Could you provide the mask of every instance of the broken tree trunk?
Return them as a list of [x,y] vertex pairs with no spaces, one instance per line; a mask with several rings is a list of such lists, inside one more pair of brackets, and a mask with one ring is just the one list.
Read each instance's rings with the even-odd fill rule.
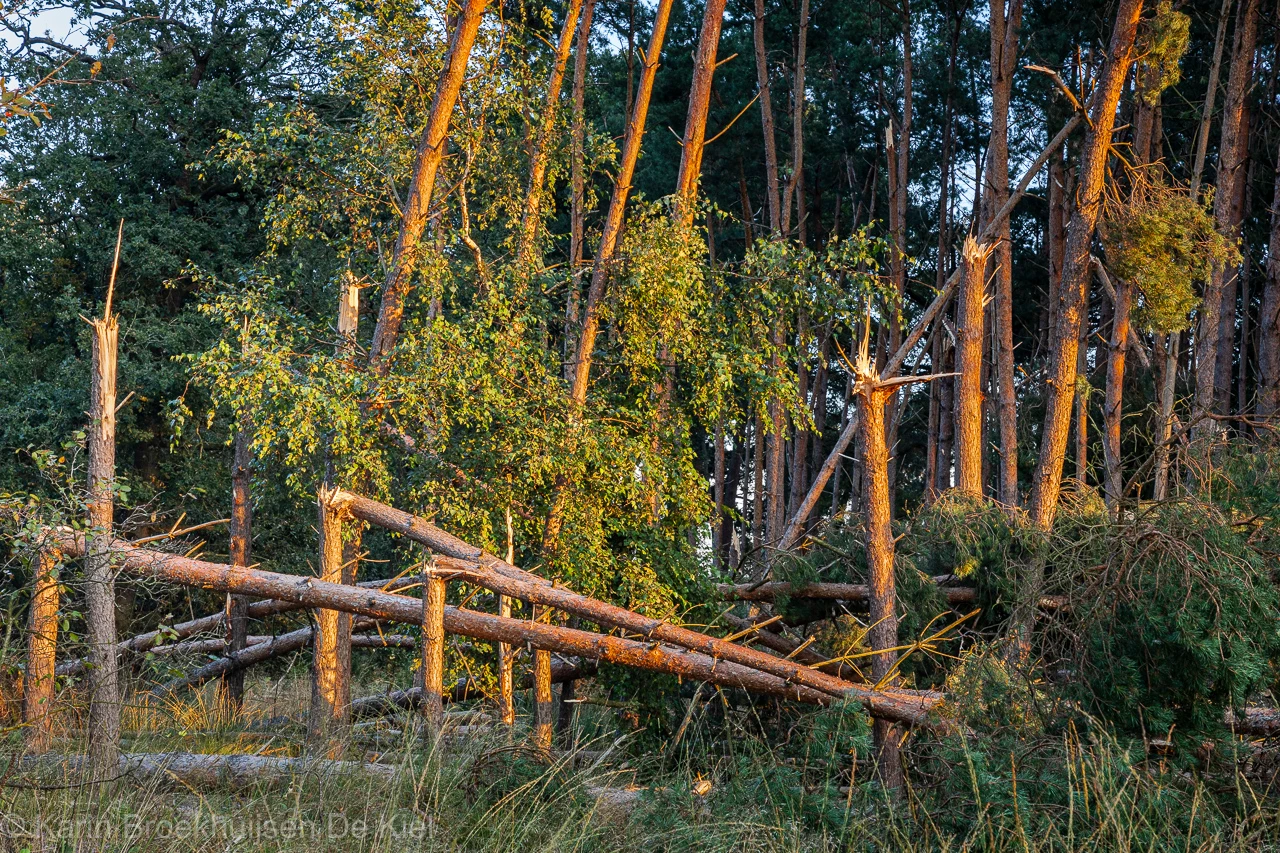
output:
[[[649,640],[670,643],[720,659],[756,669],[830,695],[844,697],[852,694],[861,700],[875,702],[874,696],[864,696],[862,688],[794,663],[754,650],[745,648],[578,594],[523,571],[452,536],[429,522],[374,500],[342,491],[333,500],[343,502],[353,516],[402,535],[452,559],[438,558],[440,565],[465,573],[468,581],[488,588],[495,592],[572,613],[592,622],[637,633]],[[554,652],[559,649],[543,646]]]
[[[251,548],[252,514],[250,494],[250,454],[247,419],[242,422],[235,439],[232,472],[232,511],[230,527],[229,561],[233,565],[250,566]],[[243,649],[246,644],[248,598],[230,594],[226,601],[225,621],[226,635],[226,654],[232,654]],[[222,697],[230,709],[237,711],[243,707],[243,674],[238,671],[223,679]]]
[[379,374],[385,375],[390,368],[389,357],[397,339],[419,251],[420,240],[430,213],[435,178],[444,154],[451,117],[463,83],[467,64],[488,0],[463,0],[432,104],[431,111],[417,150],[414,171],[403,213],[400,231],[384,285],[379,315],[369,350],[369,362]]
[[59,589],[58,568],[60,556],[55,549],[42,548],[34,557],[33,588],[28,618],[27,666],[23,681],[22,719],[25,726],[24,743],[29,754],[42,754],[50,748],[52,737],[52,712],[56,681],[55,675],[58,632]]
[[89,673],[90,702],[88,725],[90,754],[104,779],[114,767],[119,750],[121,712],[116,649],[115,588],[110,546],[113,532],[116,387],[118,323],[111,311],[111,300],[120,247],[119,236],[103,318],[89,321],[93,332],[92,343],[88,452],[88,478],[87,511],[88,542],[85,563],[86,620],[91,662]]
[[[316,637],[313,645],[312,696],[308,727],[310,738],[324,740],[337,734],[349,720],[347,708],[350,702],[350,648],[351,618],[348,612],[332,609],[317,609],[314,614]],[[332,501],[333,490],[322,488],[317,502],[320,546],[319,561],[319,579],[336,585],[343,582],[344,549],[343,544],[344,513],[341,506]]]
[[956,475],[956,490],[979,500],[984,496],[982,471],[983,449],[982,406],[983,402],[982,373],[985,305],[985,277],[987,260],[993,248],[967,237],[962,249],[962,277],[958,295],[956,319],[955,435]]
[[[908,725],[937,725],[928,715],[940,697],[936,694],[905,690],[873,691],[771,656],[625,611],[629,625],[650,627],[629,628],[653,639],[642,641],[501,617],[448,606],[445,615],[445,631],[492,642],[528,644],[562,654],[664,672],[692,679],[824,705],[836,697],[858,700],[875,715]],[[123,570],[135,575],[223,592],[232,591],[257,596],[293,600],[310,607],[342,608],[346,612],[415,625],[421,620],[421,602],[417,599],[296,576],[201,561],[114,542],[111,548]],[[70,531],[56,531],[55,540],[68,556],[84,554],[84,536]],[[717,657],[663,644],[671,636],[699,638],[699,645],[714,651]],[[480,585],[475,558],[468,562],[436,559],[444,567],[460,567],[459,576]],[[530,594],[546,597],[529,584]],[[597,616],[588,616],[592,621],[611,622]],[[813,683],[823,684],[826,690],[809,687]],[[791,673],[781,678],[773,672]]]

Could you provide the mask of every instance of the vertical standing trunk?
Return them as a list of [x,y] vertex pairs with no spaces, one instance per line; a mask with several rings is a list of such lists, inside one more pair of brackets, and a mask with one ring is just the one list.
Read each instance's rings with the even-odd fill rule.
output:
[[519,243],[516,255],[517,266],[523,268],[534,260],[538,232],[542,216],[542,196],[553,133],[556,125],[561,90],[583,0],[569,0],[552,67],[536,132],[531,132],[532,140],[529,177]]
[[[781,230],[783,234],[790,234],[793,201],[802,198],[800,190],[803,171],[803,121],[805,101],[805,81],[807,54],[807,40],[809,21],[809,0],[801,0],[800,5],[795,72],[793,76],[792,111],[792,173],[786,187],[782,203],[782,215]],[[797,209],[796,223],[801,224],[803,220],[803,209]],[[802,208],[804,203],[800,202],[797,207]]]
[[754,0],[753,41],[764,143],[766,190],[766,200],[771,231],[776,235],[781,231],[781,211],[774,117],[772,107],[764,28],[765,15],[764,0]]
[[438,82],[429,117],[417,150],[414,171],[403,213],[400,231],[384,284],[381,305],[369,352],[369,362],[381,376],[390,370],[390,354],[395,345],[403,318],[405,302],[412,285],[412,276],[420,250],[420,241],[428,220],[436,175],[445,152],[449,124],[465,77],[466,67],[488,0],[463,0],[442,73]]
[[[1252,80],[1259,0],[1245,0],[1238,11],[1223,115],[1214,206],[1215,225],[1224,236],[1234,240],[1239,232],[1237,184],[1243,178],[1242,169],[1246,154],[1245,102]],[[1194,417],[1216,411],[1218,397],[1218,362],[1231,359],[1231,336],[1223,336],[1224,297],[1229,269],[1216,263],[1205,285],[1196,338],[1197,354],[1196,385],[1193,403]],[[1213,419],[1204,417],[1192,429],[1197,440],[1211,435],[1217,426]]]
[[1157,446],[1155,452],[1154,469],[1153,498],[1158,501],[1166,500],[1168,494],[1173,412],[1181,333],[1174,332],[1164,336],[1156,352],[1164,351],[1158,396]]
[[583,264],[585,195],[585,90],[589,44],[595,0],[585,0],[578,31],[572,94],[573,104],[570,165],[571,172],[570,251],[571,278],[570,289],[566,307],[565,340],[565,356],[573,350],[573,330],[577,328]]
[[[1121,438],[1123,387],[1130,325],[1131,283],[1122,279],[1116,283],[1106,380],[1104,408],[1104,462],[1105,466],[1104,497],[1108,511],[1113,520],[1118,517],[1123,488],[1121,457]],[[1099,269],[1100,276],[1106,272]]]
[[444,718],[444,704],[443,693],[445,636],[444,621],[447,587],[446,579],[433,568],[428,568],[424,577],[421,662],[422,688],[422,699],[421,712],[430,735],[435,738],[440,732]]
[[[1012,262],[1010,218],[1006,216],[996,225],[994,254],[995,298],[994,302],[998,417],[1000,437],[999,500],[1008,506],[1016,506],[1019,500],[1016,396],[1014,382]],[[987,220],[1004,206],[1009,196],[1008,155],[1008,119],[1022,11],[1022,0],[1009,0],[1006,11],[1006,0],[990,0],[990,43],[992,78],[992,117],[990,142],[987,153],[986,185],[983,196]]]
[[[906,236],[910,142],[913,117],[913,55],[912,18],[909,0],[902,0],[902,109],[896,140],[890,128],[886,141],[889,149],[891,258],[890,277],[900,307],[905,303],[907,247]],[[895,393],[887,398],[889,431],[887,440],[891,455],[888,470],[891,510],[896,505],[897,439],[900,420],[898,408],[906,402],[903,395]],[[902,326],[895,322],[890,325],[889,351],[896,354],[902,341]]]
[[[871,627],[867,635],[872,651],[872,675],[877,683],[892,683],[895,656],[892,651],[898,644],[898,627],[894,570],[894,543],[889,502],[888,455],[885,427],[885,407],[896,386],[880,387],[873,376],[859,377],[859,428],[863,449],[863,508],[865,515]],[[905,782],[899,747],[900,730],[887,720],[877,719],[872,723],[880,781],[888,790],[899,790]]]
[[714,439],[713,490],[714,511],[712,525],[713,562],[718,563],[723,559],[723,520],[725,516],[725,439],[723,417],[717,422]]
[[[952,473],[956,433],[955,428],[955,392],[957,383],[955,377],[944,377],[937,380],[939,408],[938,440],[935,490],[939,493],[953,487]],[[939,334],[938,339],[943,341],[942,357],[939,370],[943,373],[953,372],[955,365],[955,349],[945,345],[945,335]]]
[[[514,663],[514,648],[506,643],[499,643],[497,674],[499,698],[499,717],[506,726],[514,726],[515,718],[513,685]],[[506,539],[506,562],[510,565],[515,565],[514,531],[510,505],[505,509]],[[498,595],[498,614],[504,618],[510,618],[512,609],[510,597],[503,595]]]
[[[313,644],[312,690],[308,727],[310,738],[323,743],[340,735],[349,719],[350,693],[350,648],[351,614],[337,610],[319,609],[313,613],[315,628]],[[332,500],[333,489],[322,487],[318,497],[319,565],[319,580],[343,584],[344,554],[344,517],[342,508]]]
[[89,539],[85,564],[86,621],[91,663],[89,678],[90,701],[88,725],[90,752],[96,778],[103,779],[113,774],[119,752],[121,715],[116,646],[115,595],[114,572],[111,565],[110,542],[113,533],[116,385],[118,323],[111,311],[111,293],[109,289],[104,318],[90,321],[93,333],[89,414],[87,522]]
[[1272,207],[1271,226],[1264,289],[1258,325],[1258,338],[1257,415],[1261,418],[1275,418],[1280,415],[1280,155],[1278,155]]
[[695,61],[682,146],[681,160],[676,189],[677,214],[683,225],[692,225],[696,208],[695,204],[703,154],[708,111],[722,22],[726,0],[707,0]]
[[753,422],[752,434],[753,438],[753,472],[752,519],[751,536],[753,549],[760,549],[763,543],[762,538],[764,530],[763,502],[764,476],[764,443],[762,422],[760,418],[756,417]]
[[28,753],[35,755],[49,751],[52,740],[52,712],[56,681],[55,677],[59,602],[58,571],[60,556],[56,550],[44,548],[35,555],[33,586],[28,621],[27,665],[23,683],[22,720],[25,726],[24,744]]
[[968,237],[962,249],[963,273],[959,290],[956,315],[955,420],[956,490],[979,499],[983,496],[982,459],[983,442],[982,413],[983,391],[981,381],[983,356],[986,261],[993,248]]
[[[1075,478],[1081,486],[1087,483],[1088,471],[1089,398],[1092,389],[1087,382],[1077,382],[1074,395],[1075,415]],[[1082,318],[1077,355],[1076,377],[1088,377],[1087,362],[1089,331],[1089,312],[1090,298],[1089,289],[1086,284],[1081,312]]]
[[[251,460],[249,425],[246,418],[241,424],[234,441],[232,473],[232,509],[230,526],[229,561],[233,566],[249,566],[251,558],[252,524],[252,510],[250,494]],[[245,648],[247,629],[247,610],[249,599],[244,595],[228,594],[226,601],[226,651],[228,655],[241,651]],[[238,669],[223,675],[221,693],[231,711],[237,712],[243,707],[244,669]]]
[[[1093,96],[1091,122],[1084,141],[1078,180],[1077,201],[1069,222],[1059,306],[1051,342],[1046,393],[1046,410],[1041,436],[1041,447],[1033,484],[1030,508],[1033,521],[1044,530],[1051,525],[1057,507],[1076,382],[1079,339],[1090,269],[1090,250],[1102,200],[1117,106],[1130,65],[1143,0],[1119,0],[1115,25]],[[1038,591],[1042,581],[1042,572],[1028,571],[1026,594]],[[1032,609],[1022,615],[1022,624],[1015,624],[1016,631],[1029,630],[1036,597],[1031,597]]]
[[[534,739],[537,747],[544,752],[551,750],[553,739],[554,711],[550,661],[550,652],[542,649],[535,649],[533,673],[534,691]],[[534,606],[533,611],[534,621],[548,621],[553,611],[549,608]]]

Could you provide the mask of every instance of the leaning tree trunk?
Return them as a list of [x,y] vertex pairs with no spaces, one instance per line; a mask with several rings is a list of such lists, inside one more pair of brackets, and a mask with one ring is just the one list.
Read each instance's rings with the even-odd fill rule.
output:
[[89,672],[90,702],[88,724],[90,754],[99,778],[107,778],[115,766],[119,751],[121,716],[116,647],[115,588],[110,543],[112,538],[114,505],[116,378],[118,323],[111,311],[111,294],[109,290],[104,318],[90,321],[93,333],[89,416],[87,523],[89,535],[85,565],[86,622],[92,665]]
[[519,243],[516,255],[518,268],[525,268],[534,258],[538,230],[541,223],[542,196],[553,133],[555,129],[561,90],[583,0],[569,0],[545,94],[544,104],[536,132],[532,134],[529,177]]
[[429,217],[435,179],[444,154],[451,117],[462,86],[468,61],[488,0],[463,0],[442,73],[438,82],[429,117],[417,150],[414,171],[403,213],[400,231],[384,285],[379,315],[369,350],[369,362],[379,374],[386,375],[390,368],[390,355],[397,339],[420,248],[420,241]]
[[49,750],[52,739],[52,715],[56,681],[56,657],[58,634],[59,587],[58,570],[60,556],[55,549],[43,548],[35,555],[33,587],[28,618],[27,666],[23,681],[22,719],[25,726],[24,746],[29,754],[40,754]]
[[[1041,435],[1041,447],[1032,487],[1029,515],[1040,529],[1050,528],[1057,509],[1076,384],[1079,338],[1091,262],[1090,251],[1103,196],[1117,106],[1131,65],[1142,0],[1120,0],[1113,32],[1093,97],[1091,123],[1084,141],[1075,209],[1071,215],[1065,252],[1060,300],[1051,341],[1046,383],[1046,408]],[[1030,650],[1030,633],[1035,617],[1035,604],[1043,584],[1044,563],[1037,558],[1025,572],[1011,623],[1012,647],[1020,656]]]
[[708,111],[726,0],[708,0],[704,14],[695,62],[681,152],[681,160],[676,189],[677,215],[680,221],[687,226],[693,223],[696,210],[695,204],[703,154]]
[[958,296],[956,319],[956,336],[955,419],[956,489],[961,493],[980,499],[984,494],[982,472],[983,443],[982,412],[983,393],[981,384],[984,334],[985,278],[986,265],[993,246],[980,244],[972,238],[967,238],[962,249],[962,276]]
[[580,323],[578,318],[583,261],[585,201],[585,92],[589,43],[595,0],[586,0],[582,13],[577,35],[574,78],[572,91],[573,109],[570,150],[571,190],[570,213],[570,292],[566,301],[564,349],[566,358],[573,348],[573,331]]
[[[1236,203],[1237,189],[1246,155],[1245,107],[1253,73],[1253,57],[1256,40],[1259,0],[1243,0],[1237,19],[1222,125],[1214,208],[1215,225],[1222,234],[1233,241],[1239,234],[1239,208]],[[1216,429],[1217,421],[1205,416],[1217,410],[1219,362],[1231,358],[1229,334],[1224,346],[1222,331],[1224,311],[1234,311],[1234,304],[1226,306],[1223,299],[1226,281],[1230,271],[1223,265],[1215,264],[1205,285],[1196,336],[1196,384],[1193,402],[1193,418],[1201,418],[1192,428],[1197,441],[1209,437]]]

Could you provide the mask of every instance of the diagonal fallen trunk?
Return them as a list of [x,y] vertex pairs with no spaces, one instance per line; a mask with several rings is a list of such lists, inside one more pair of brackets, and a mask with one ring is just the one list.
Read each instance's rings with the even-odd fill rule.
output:
[[[445,614],[445,631],[488,641],[527,644],[552,652],[674,674],[683,677],[816,704],[828,704],[834,695],[805,685],[799,678],[790,681],[763,670],[737,664],[724,655],[718,659],[684,649],[550,625],[499,617],[449,606]],[[135,575],[213,590],[297,601],[309,607],[325,607],[385,620],[417,625],[421,619],[421,600],[413,598],[320,581],[316,579],[211,563],[113,542],[111,548],[120,569]],[[936,694],[910,691],[876,692],[751,649],[751,656],[808,675],[821,675],[825,684],[841,685],[837,695],[860,702],[875,715],[908,725],[937,725],[928,714],[941,698]],[[84,536],[62,529],[53,536],[68,555],[76,556],[84,553]],[[678,629],[713,644],[713,648],[744,652],[741,647]],[[656,622],[622,610],[632,618],[648,623]],[[653,630],[651,634],[656,640],[666,640]],[[527,582],[524,586],[551,589]]]
[[[390,764],[252,755],[225,755],[178,753],[127,753],[119,756],[114,774],[108,772],[108,778],[141,783],[158,782],[179,787],[217,787],[246,788],[261,784],[286,785],[297,777],[328,777],[340,775],[361,775],[380,782],[391,782],[399,770]],[[23,758],[18,769],[32,777],[31,784],[52,784],[87,773],[90,767],[88,756],[48,754]]]
[[905,710],[894,698],[800,664],[702,634],[555,586],[449,534],[429,522],[379,502],[340,490],[332,499],[343,503],[353,516],[401,534],[432,549],[437,555],[435,565],[456,570],[469,581],[501,594],[560,609],[596,623],[636,633],[649,640],[677,646],[712,657],[722,667],[728,662],[766,673],[796,685],[834,697],[857,699],[876,713],[901,714]]
[[[421,688],[412,688],[358,699],[352,703],[351,710],[353,718],[367,718],[385,716],[404,710],[412,710],[421,706],[423,699]],[[551,666],[551,684],[565,683],[594,676],[597,670],[595,662],[586,662],[554,660]],[[447,701],[458,702],[484,696],[483,692],[472,678],[465,677],[459,679],[445,695]],[[533,673],[527,673],[519,685],[520,689],[530,689],[533,685]]]
[[803,663],[847,680],[862,683],[866,680],[862,673],[849,663],[842,661],[830,661],[831,656],[822,654],[807,643],[796,641],[763,627],[757,627],[751,620],[738,617],[725,613],[722,618],[731,626],[741,632],[752,632],[748,635],[757,639],[759,644]]
[[[781,597],[830,600],[849,602],[865,602],[869,600],[869,586],[861,584],[813,582],[797,586],[786,582],[769,582],[761,584],[719,584],[717,589],[723,599],[741,601],[773,601]],[[939,590],[950,605],[971,604],[977,600],[977,589],[970,587],[940,585]],[[1066,609],[1069,603],[1065,596],[1044,595],[1040,597],[1038,605],[1041,610],[1050,611]]]

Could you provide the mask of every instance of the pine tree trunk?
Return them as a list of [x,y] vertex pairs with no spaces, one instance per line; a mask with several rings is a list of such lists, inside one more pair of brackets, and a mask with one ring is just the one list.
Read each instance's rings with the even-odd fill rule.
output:
[[1199,190],[1202,179],[1210,129],[1219,82],[1221,65],[1230,10],[1234,0],[1222,0],[1215,37],[1213,54],[1208,76],[1205,101],[1197,134],[1197,142],[1192,177],[1190,185],[1190,194],[1193,199],[1199,199]]
[[676,192],[679,219],[686,225],[692,225],[696,211],[695,204],[703,154],[708,111],[722,22],[726,0],[707,0],[694,66],[694,72],[690,91]]
[[[1239,182],[1243,179],[1242,166],[1245,161],[1247,140],[1245,103],[1252,80],[1259,0],[1244,0],[1238,12],[1223,116],[1214,205],[1215,223],[1220,233],[1234,241],[1239,233],[1237,194]],[[1219,408],[1219,363],[1226,362],[1226,376],[1230,376],[1231,341],[1229,335],[1223,336],[1224,315],[1234,313],[1234,300],[1228,312],[1224,300],[1231,271],[1216,264],[1205,285],[1196,338],[1197,356],[1196,385],[1193,403],[1193,418],[1213,412]],[[1193,426],[1193,437],[1201,441],[1216,432],[1217,422],[1205,416]]]
[[115,316],[110,314],[110,294],[104,319],[90,321],[93,332],[89,413],[87,523],[89,534],[85,564],[86,625],[92,666],[89,671],[90,703],[88,725],[90,754],[99,779],[105,779],[115,766],[119,751],[121,714],[118,678],[114,572],[109,544],[113,533],[115,466],[115,427],[118,326]]
[[1182,333],[1175,332],[1164,336],[1163,346],[1156,350],[1164,349],[1162,370],[1158,392],[1158,416],[1156,437],[1158,443],[1155,451],[1153,497],[1157,501],[1167,500],[1168,492],[1173,414],[1178,364],[1179,344]]
[[[338,738],[349,721],[350,689],[350,649],[351,617],[349,613],[337,610],[319,609],[314,612],[315,636],[313,644],[312,686],[311,707],[308,723],[309,736],[317,742],[327,742]],[[344,511],[334,503],[332,489],[322,488],[318,500],[319,562],[319,579],[327,583],[344,584]]]
[[[245,421],[237,433],[234,445],[232,473],[232,508],[230,528],[229,560],[232,565],[250,566],[252,533],[252,510],[250,493],[251,473],[250,439],[247,430],[249,425]],[[245,596],[229,595],[226,602],[226,653],[232,654],[245,648],[247,629],[247,609],[250,602]],[[243,706],[244,679],[242,670],[227,675],[222,682],[222,694],[230,709],[238,713]]]
[[1120,504],[1123,497],[1123,474],[1121,460],[1121,437],[1123,390],[1130,324],[1130,309],[1132,286],[1128,281],[1118,281],[1117,286],[1109,348],[1104,407],[1104,458],[1106,470],[1104,485],[1104,493],[1107,509],[1113,520],[1118,517]]
[[420,240],[429,218],[435,178],[444,154],[451,117],[462,86],[468,61],[488,0],[463,0],[442,73],[439,79],[430,114],[416,153],[414,171],[391,264],[384,283],[379,315],[369,350],[369,362],[381,376],[390,370],[389,357],[398,337],[407,296],[412,286],[412,278],[420,249]]
[[753,26],[753,41],[764,142],[766,186],[766,200],[771,231],[776,235],[781,232],[781,211],[774,117],[772,108],[764,29],[765,17],[764,0],[755,0]]
[[566,361],[574,346],[574,331],[579,325],[579,305],[583,267],[585,199],[585,90],[589,44],[595,0],[585,0],[577,35],[574,78],[572,91],[573,105],[570,163],[571,176],[570,249],[571,278],[570,289],[566,307],[564,340]]
[[[1033,481],[1030,510],[1033,521],[1043,529],[1049,528],[1056,513],[1075,388],[1080,330],[1090,267],[1090,249],[1102,201],[1116,111],[1132,59],[1142,0],[1120,0],[1114,28],[1093,99],[1092,126],[1086,133],[1079,174],[1078,202],[1068,225],[1059,308],[1051,344],[1046,393],[1046,406],[1039,459]],[[1036,600],[1042,580],[1033,569],[1028,575],[1020,606]],[[1034,613],[1024,608],[1015,630],[1029,632]]]
[[541,224],[542,196],[553,133],[556,126],[561,90],[583,0],[568,0],[565,16],[555,54],[536,133],[531,132],[530,172],[516,258],[517,266],[523,268],[534,260],[538,230]]
[[1261,418],[1274,418],[1280,415],[1280,154],[1277,160],[1277,173],[1274,188],[1266,276],[1259,319],[1259,336],[1257,415]]
[[[995,300],[994,304],[998,413],[1000,444],[999,500],[1010,507],[1019,504],[1018,479],[1017,414],[1014,380],[1012,260],[1011,234],[1008,216],[999,223],[994,249]],[[1006,0],[990,0],[990,42],[992,77],[992,117],[990,142],[987,153],[986,186],[983,197],[987,215],[991,216],[1006,204],[1009,194],[1008,161],[1008,120],[1022,11],[1022,0],[1008,0],[1007,12],[1005,6]]]
[[29,754],[41,754],[49,750],[52,742],[52,719],[56,682],[55,674],[59,624],[58,615],[60,599],[58,580],[59,554],[54,549],[41,549],[34,557],[33,587],[28,618],[27,666],[23,681],[22,720],[25,726],[24,745]]
[[445,643],[444,618],[447,590],[446,578],[430,567],[424,577],[421,658],[421,667],[423,700],[421,710],[429,735],[435,737],[439,735],[444,721],[444,659]]
[[956,314],[955,426],[956,490],[962,493],[980,499],[984,494],[982,473],[983,439],[982,406],[983,399],[982,376],[984,329],[985,276],[986,264],[992,246],[980,245],[971,237],[966,239],[962,252],[963,273],[959,290]]

